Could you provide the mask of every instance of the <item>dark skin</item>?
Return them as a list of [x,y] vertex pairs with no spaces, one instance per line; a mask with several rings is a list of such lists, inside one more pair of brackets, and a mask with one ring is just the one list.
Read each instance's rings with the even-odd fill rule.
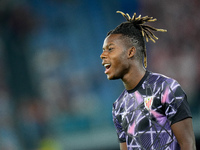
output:
[[129,47],[125,45],[124,46],[124,42],[121,38],[121,34],[112,34],[105,39],[103,46],[103,52],[100,57],[101,57],[102,61],[102,65],[109,64],[110,66],[106,73],[109,80],[117,79],[121,79],[122,80],[124,85],[127,90],[133,89],[139,82],[145,74],[145,70],[142,64],[137,61],[135,57],[136,52],[136,48],[134,47]]
[[[136,53],[137,49],[136,48],[132,46],[128,46],[126,42],[121,38],[123,36],[120,34],[112,34],[105,38],[103,46],[103,51],[101,55],[102,63],[105,67],[105,75],[106,73],[108,79],[111,80],[117,79],[121,79],[126,89],[129,90],[134,89],[143,77],[145,75],[145,71],[146,71],[141,62],[137,58]],[[187,118],[172,125],[171,128],[173,132],[176,137],[179,144],[181,148],[181,150],[196,150],[194,133],[193,131],[192,120],[191,118]],[[120,143],[120,150],[127,150],[127,146],[126,143]]]

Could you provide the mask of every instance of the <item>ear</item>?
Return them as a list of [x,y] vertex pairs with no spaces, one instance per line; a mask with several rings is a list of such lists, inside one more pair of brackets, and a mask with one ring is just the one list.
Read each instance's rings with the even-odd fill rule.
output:
[[128,50],[128,58],[132,58],[136,53],[136,48],[134,46],[132,47]]

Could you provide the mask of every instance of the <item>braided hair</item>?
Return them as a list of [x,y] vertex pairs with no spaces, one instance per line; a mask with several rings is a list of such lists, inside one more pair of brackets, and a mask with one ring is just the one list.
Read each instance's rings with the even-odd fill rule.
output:
[[142,59],[144,55],[144,63],[145,69],[147,66],[147,59],[146,48],[144,39],[145,39],[147,43],[150,40],[155,43],[155,40],[158,40],[158,36],[157,38],[152,32],[153,31],[167,32],[167,30],[161,29],[157,29],[148,25],[143,25],[147,22],[153,22],[157,20],[156,18],[146,16],[142,18],[140,14],[137,18],[135,12],[133,16],[132,15],[132,19],[128,13],[126,13],[126,14],[120,11],[117,11],[117,13],[119,13],[123,15],[123,16],[126,20],[126,22],[124,22],[119,25],[114,29],[108,32],[107,35],[108,36],[111,34],[121,34],[130,39],[132,44],[135,46],[137,46],[137,50],[141,51],[140,52],[140,55],[138,51],[138,57]]

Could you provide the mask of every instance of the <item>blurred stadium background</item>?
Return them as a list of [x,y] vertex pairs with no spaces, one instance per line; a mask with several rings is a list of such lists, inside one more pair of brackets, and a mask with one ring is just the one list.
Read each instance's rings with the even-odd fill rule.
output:
[[194,130],[199,150],[200,134],[200,107],[199,103],[200,91],[200,46],[199,42],[200,38],[200,14],[199,9],[200,5],[200,1],[196,0],[168,1],[161,1],[153,0],[149,1],[141,0],[17,0],[0,0],[0,150],[118,150],[119,148],[111,114],[112,104],[124,88],[120,81],[107,81],[99,56],[101,55],[103,41],[107,32],[115,27],[125,19],[121,15],[114,13],[118,10],[132,14],[134,13],[156,17],[159,21],[153,24],[155,27],[167,29],[168,33],[154,33],[160,38],[156,44],[147,43],[148,61],[148,69],[177,79],[187,93],[193,116]]

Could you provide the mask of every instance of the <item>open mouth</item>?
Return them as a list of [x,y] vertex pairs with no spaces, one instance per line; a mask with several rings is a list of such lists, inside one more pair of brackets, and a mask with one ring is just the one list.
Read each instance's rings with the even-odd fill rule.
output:
[[110,64],[104,64],[105,69],[106,67],[105,74],[109,71],[109,70],[111,66]]

